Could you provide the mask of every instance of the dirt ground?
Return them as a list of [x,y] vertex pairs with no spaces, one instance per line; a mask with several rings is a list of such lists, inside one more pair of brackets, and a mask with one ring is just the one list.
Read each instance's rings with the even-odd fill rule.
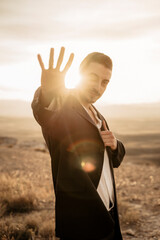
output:
[[[9,215],[2,215],[0,218],[1,231],[3,226],[7,226],[12,223],[20,227],[25,224],[31,219],[39,224],[39,232],[42,233],[36,237],[40,239],[38,236],[42,236],[46,239],[54,239],[54,194],[52,182],[50,157],[46,149],[39,129],[36,125],[28,127],[22,128],[23,125],[20,119],[17,125],[13,120],[11,125],[4,131],[6,124],[4,118],[1,121],[0,152],[0,182],[2,183],[0,190],[2,192],[2,185],[7,182],[14,189],[24,193],[29,192],[35,196],[37,200],[37,209],[28,213],[12,213]],[[124,141],[127,150],[125,159],[119,168],[115,170],[115,174],[118,199],[119,211],[122,233],[125,240],[133,239],[144,240],[156,240],[160,239],[160,167],[160,157],[159,140],[160,134],[156,132],[145,135],[143,132],[137,135],[129,134],[126,137],[123,133],[118,137]],[[17,126],[18,131],[15,130],[14,126]],[[45,234],[45,232],[50,232],[50,235]]]

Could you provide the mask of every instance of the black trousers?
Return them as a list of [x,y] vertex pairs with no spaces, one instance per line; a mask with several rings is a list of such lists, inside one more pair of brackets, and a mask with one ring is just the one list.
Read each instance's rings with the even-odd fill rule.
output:
[[[113,229],[113,233],[112,231],[109,236],[105,237],[106,238],[98,239],[99,240],[116,240],[115,237],[115,232]],[[114,206],[109,212],[111,216],[113,219],[114,221],[115,219],[114,210]],[[68,239],[64,238],[59,239],[62,240],[71,240],[67,238]],[[78,240],[76,238],[73,240]]]
[[[101,240],[116,240],[115,237],[115,233],[113,232],[107,237],[102,239],[98,239]],[[70,240],[68,238],[66,239],[67,238],[62,238],[59,240]],[[77,238],[73,239],[76,240],[76,239]],[[82,238],[82,240],[83,240],[83,239]]]
[[[116,240],[115,236],[115,232],[113,231],[110,235],[102,239],[97,239],[100,240]],[[71,240],[67,238],[68,239],[64,238],[59,239],[62,240]],[[73,240],[78,240],[76,238]],[[83,239],[82,238],[82,240],[83,240]]]

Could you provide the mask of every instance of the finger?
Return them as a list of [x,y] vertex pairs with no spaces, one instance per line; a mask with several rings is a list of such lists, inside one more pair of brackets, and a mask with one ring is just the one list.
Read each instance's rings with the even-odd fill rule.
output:
[[42,59],[39,53],[37,56],[41,69],[44,70],[45,69],[44,66]]
[[104,143],[108,144],[112,143],[113,145],[113,140],[107,139],[102,139]]
[[108,130],[108,129],[104,120],[103,121],[103,127],[107,132]]
[[112,132],[111,132],[107,130],[103,131],[101,131],[101,135],[104,136],[109,137],[113,137],[113,136]]
[[54,54],[54,48],[51,48],[50,51],[49,65],[49,69],[52,69],[53,68]]
[[114,144],[108,143],[104,143],[105,146],[108,147],[106,146],[110,147]]
[[65,48],[63,47],[62,46],[60,52],[59,57],[57,63],[56,69],[59,70],[62,62],[63,60]]
[[103,140],[105,141],[109,141],[114,142],[115,140],[116,139],[112,137],[108,137],[101,135]]
[[73,61],[74,56],[73,52],[70,56],[68,61],[65,67],[62,72],[65,74],[67,72],[71,65]]
[[101,130],[101,135],[105,135],[110,136],[113,134],[108,130],[103,130],[102,132]]

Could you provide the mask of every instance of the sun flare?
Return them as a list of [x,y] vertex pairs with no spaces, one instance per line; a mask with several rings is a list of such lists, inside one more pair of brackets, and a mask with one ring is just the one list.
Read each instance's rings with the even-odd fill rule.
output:
[[76,88],[77,84],[78,85],[80,81],[80,76],[78,72],[79,71],[74,70],[73,71],[69,71],[66,75],[65,80],[65,86],[67,89],[71,89]]

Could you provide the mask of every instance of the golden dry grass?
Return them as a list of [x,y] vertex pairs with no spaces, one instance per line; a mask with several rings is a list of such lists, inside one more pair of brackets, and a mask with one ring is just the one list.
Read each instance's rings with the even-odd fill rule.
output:
[[0,217],[14,213],[18,213],[29,212],[38,208],[38,203],[37,198],[34,192],[32,192],[32,188],[31,184],[28,180],[24,178],[19,181],[19,179],[15,179],[12,175],[12,177],[8,174],[1,174],[0,179],[1,184],[0,191],[0,207],[1,211],[0,213]]
[[[3,136],[13,137],[17,139],[17,143],[11,147],[6,144],[0,144],[0,235],[0,239],[6,240],[29,239],[54,239],[54,230],[55,226],[54,221],[54,196],[51,172],[51,167],[50,158],[48,152],[43,152],[39,145],[43,143],[43,139],[39,128],[33,120],[29,119],[7,119],[1,121],[0,129]],[[120,221],[123,235],[125,240],[133,239],[144,240],[156,240],[160,239],[159,224],[160,219],[158,214],[160,209],[159,192],[159,175],[160,157],[157,133],[155,135],[155,129],[158,123],[151,127],[154,132],[148,130],[148,135],[141,131],[141,134],[130,134],[130,129],[124,129],[119,127],[123,124],[118,122],[113,124],[115,131],[120,133],[119,138],[123,140],[127,149],[127,155],[120,168],[115,169]],[[154,148],[157,151],[148,151],[150,150]],[[139,128],[137,123],[137,133]]]

